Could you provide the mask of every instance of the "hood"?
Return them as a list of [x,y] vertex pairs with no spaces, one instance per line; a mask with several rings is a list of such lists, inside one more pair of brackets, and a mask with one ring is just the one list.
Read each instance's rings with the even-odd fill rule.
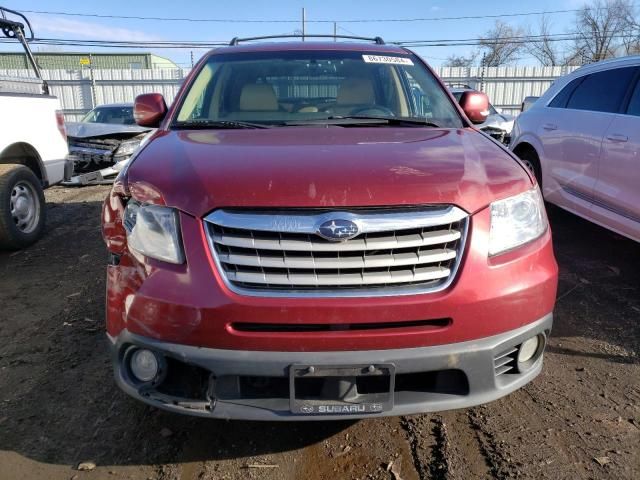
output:
[[503,114],[493,114],[488,117],[482,124],[477,126],[482,129],[489,127],[494,128],[505,131],[506,133],[510,133],[512,131],[515,118],[514,116]]
[[123,138],[136,136],[136,135],[150,131],[151,129],[146,127],[142,127],[135,125],[128,125],[101,123],[77,122],[68,122],[66,125],[67,136],[75,138],[104,137],[117,135]]
[[313,207],[330,208],[432,204],[454,204],[471,213],[488,205],[491,201],[519,193],[531,187],[532,182],[518,162],[507,152],[482,134],[472,129],[443,129],[379,127],[351,128],[283,127],[257,130],[175,131],[158,132],[129,167],[127,180],[132,195],[140,200],[174,206],[198,218],[218,207]]

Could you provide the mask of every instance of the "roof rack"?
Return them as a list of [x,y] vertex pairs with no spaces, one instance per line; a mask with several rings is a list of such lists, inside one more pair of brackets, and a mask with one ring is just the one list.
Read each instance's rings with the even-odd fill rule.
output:
[[234,37],[229,44],[231,46],[236,46],[241,42],[270,39],[285,38],[301,38],[303,39],[307,37],[318,38],[348,39],[372,41],[376,44],[381,45],[385,44],[384,40],[380,37],[369,37],[353,36],[341,35],[319,34],[291,34],[287,35],[274,35],[242,38]]

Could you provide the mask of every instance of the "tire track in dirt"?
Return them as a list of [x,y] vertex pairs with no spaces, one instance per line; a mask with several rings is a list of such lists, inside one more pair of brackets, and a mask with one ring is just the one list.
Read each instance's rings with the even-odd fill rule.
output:
[[483,418],[483,414],[479,412],[479,409],[471,409],[468,413],[469,422],[476,432],[479,445],[483,456],[486,460],[490,471],[491,477],[502,480],[514,477],[515,472],[510,468],[508,459],[504,456],[503,451],[499,446],[494,436],[485,426]]
[[[326,480],[357,478],[388,480],[394,477],[391,468],[404,480],[418,480],[425,478],[413,469],[411,450],[398,417],[358,421],[330,422],[294,422],[290,423],[201,421],[190,423],[183,429],[187,434],[182,439],[181,449],[177,456],[177,471],[175,478],[167,474],[162,479],[198,480],[212,478],[276,480],[287,479]],[[224,432],[224,436],[215,432]]]
[[436,458],[442,458],[442,445],[440,445],[434,435],[424,433],[427,431],[431,432],[434,427],[428,424],[429,421],[426,416],[409,416],[401,418],[401,423],[410,446],[413,463],[415,469],[421,479],[433,479],[432,470],[438,470],[435,462],[429,458],[432,454]]
[[458,480],[477,480],[491,478],[493,460],[488,456],[479,436],[477,428],[473,425],[468,412],[463,411],[459,412],[448,412],[442,415],[449,426],[448,430],[448,451],[450,478]]
[[464,480],[485,479],[490,477],[489,459],[474,427],[464,412],[448,412],[440,415],[426,415],[407,417],[403,417],[402,424],[411,447],[414,466],[419,473],[421,479],[442,480]]

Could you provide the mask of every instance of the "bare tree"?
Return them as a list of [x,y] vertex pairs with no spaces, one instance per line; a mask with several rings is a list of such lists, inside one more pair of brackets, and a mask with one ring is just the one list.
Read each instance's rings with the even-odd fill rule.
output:
[[449,55],[443,65],[446,67],[472,67],[474,64],[477,56],[478,55],[474,53],[468,56],[456,55]]
[[575,56],[578,51],[586,62],[593,62],[616,56],[621,53],[629,53],[638,48],[638,30],[634,15],[634,6],[630,0],[596,0],[592,5],[583,7],[576,13],[576,34],[578,38],[575,40],[574,51],[570,56]]
[[631,10],[631,15],[625,31],[620,38],[623,45],[623,55],[636,55],[640,53],[640,26],[636,19],[635,13],[632,5]]
[[517,37],[522,37],[525,31],[520,27],[513,27],[497,19],[493,28],[480,37],[479,47],[483,53],[484,65],[494,67],[506,65],[517,60],[523,48],[523,42]]
[[540,18],[537,34],[528,29],[527,35],[532,38],[528,42],[524,44],[523,49],[527,51],[530,55],[537,59],[543,66],[555,66],[563,63],[560,57],[557,44],[553,39],[550,30],[551,25],[547,17],[543,15]]
[[564,58],[562,62],[563,65],[572,66],[580,66],[584,64],[589,62],[587,59],[587,55],[583,49],[577,49],[573,48],[575,49],[570,50]]

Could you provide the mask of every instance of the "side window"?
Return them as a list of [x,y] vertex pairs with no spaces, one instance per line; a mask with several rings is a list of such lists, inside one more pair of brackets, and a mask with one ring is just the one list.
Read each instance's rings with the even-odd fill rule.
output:
[[613,69],[588,75],[580,85],[575,90],[569,99],[567,104],[567,108],[574,109],[614,113],[618,111],[628,89],[630,83],[635,73],[635,67],[623,68]]
[[573,80],[560,91],[549,104],[548,106],[554,108],[566,108],[566,105],[569,98],[578,85],[583,81],[585,77],[580,77]]
[[629,115],[640,116],[640,82],[637,82],[635,88],[628,105],[626,113]]

